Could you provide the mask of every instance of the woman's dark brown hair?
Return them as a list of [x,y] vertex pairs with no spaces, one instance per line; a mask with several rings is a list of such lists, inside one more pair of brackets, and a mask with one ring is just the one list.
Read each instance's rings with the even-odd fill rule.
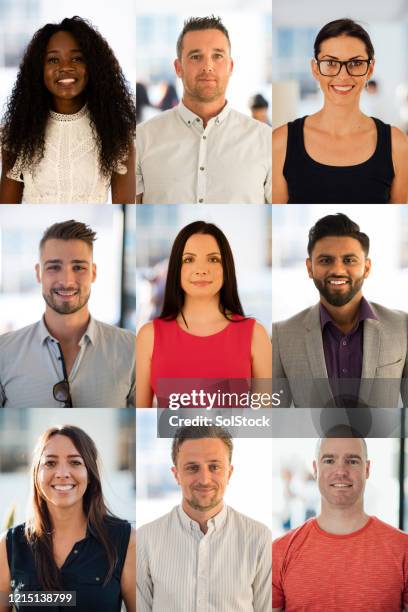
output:
[[220,293],[220,310],[226,319],[230,320],[231,313],[245,317],[238,294],[234,262],[232,252],[226,236],[216,225],[202,221],[196,221],[184,227],[177,235],[172,248],[169,261],[163,306],[160,318],[173,321],[182,311],[184,303],[184,292],[181,286],[181,270],[183,253],[186,242],[193,234],[206,234],[214,237],[220,250],[223,273],[223,283]]
[[107,508],[103,497],[98,465],[98,452],[92,439],[81,428],[71,425],[65,425],[57,427],[51,427],[42,434],[35,448],[31,470],[32,482],[32,496],[30,512],[25,529],[26,538],[33,551],[38,578],[43,588],[49,590],[57,590],[62,588],[60,572],[54,560],[52,534],[53,528],[46,501],[42,495],[38,483],[38,472],[42,454],[47,443],[55,435],[67,436],[72,442],[83,460],[88,473],[88,485],[83,498],[83,509],[88,522],[87,526],[93,533],[105,550],[109,568],[105,581],[105,585],[111,578],[117,562],[117,554],[110,541],[106,523],[109,518],[114,518]]

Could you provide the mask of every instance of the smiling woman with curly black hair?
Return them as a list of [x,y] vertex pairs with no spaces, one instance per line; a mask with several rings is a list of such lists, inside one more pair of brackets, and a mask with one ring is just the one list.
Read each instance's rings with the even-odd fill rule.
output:
[[109,188],[111,188],[113,203],[135,203],[135,107],[131,93],[117,60],[105,39],[85,20],[76,16],[64,19],[60,24],[47,24],[35,33],[25,52],[3,121],[1,140],[2,148],[2,174],[0,188],[0,203],[103,203],[107,201]]

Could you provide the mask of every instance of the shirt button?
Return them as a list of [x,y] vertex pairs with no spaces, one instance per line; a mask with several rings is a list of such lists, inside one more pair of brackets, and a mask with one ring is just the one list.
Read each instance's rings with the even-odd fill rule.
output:
[[203,198],[200,198],[199,201],[199,203],[203,203],[204,202]]
[[76,549],[72,552],[74,552],[74,554],[78,554],[78,550]]
[[197,120],[195,121],[200,122],[200,119],[198,118],[195,119]]
[[347,346],[347,341],[345,340],[343,340],[342,343],[343,346]]
[[207,137],[205,136],[203,136],[203,140],[206,140]]
[[204,171],[205,169],[202,165],[200,168],[200,171]]
[[100,581],[100,577],[96,577],[95,580],[99,582]]
[[348,374],[348,370],[345,368],[343,368],[342,371],[342,373],[346,374],[347,372]]

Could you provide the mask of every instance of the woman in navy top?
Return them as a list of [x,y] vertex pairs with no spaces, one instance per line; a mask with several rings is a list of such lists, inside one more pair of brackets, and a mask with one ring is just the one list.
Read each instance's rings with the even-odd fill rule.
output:
[[[97,450],[91,438],[78,427],[67,425],[48,429],[41,437],[35,451],[32,469],[32,499],[30,515],[26,523],[10,529],[0,540],[0,592],[13,594],[20,602],[15,604],[17,610],[27,609],[23,602],[28,592],[38,592],[38,602],[42,592],[74,591],[76,595],[76,612],[120,612],[123,599],[128,612],[135,612],[135,537],[129,523],[113,516],[108,512],[103,498],[97,462]],[[36,610],[51,612],[64,609],[56,602],[54,607],[36,606]],[[0,612],[8,612],[12,608],[0,600]]]
[[273,137],[273,203],[408,203],[408,137],[398,129],[362,113],[359,106],[360,96],[374,69],[374,49],[368,33],[359,25],[350,19],[339,19],[324,26],[317,36],[314,46],[315,56],[311,63],[313,76],[318,82],[324,97],[324,107],[315,114],[298,119],[274,130]]

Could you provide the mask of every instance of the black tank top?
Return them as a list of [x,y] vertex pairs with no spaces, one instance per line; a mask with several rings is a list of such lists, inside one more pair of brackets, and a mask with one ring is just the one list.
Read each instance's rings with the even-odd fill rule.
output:
[[283,173],[288,185],[289,203],[337,203],[341,204],[352,203],[389,203],[392,182],[394,175],[391,148],[391,126],[373,117],[377,130],[377,144],[374,154],[365,162],[351,166],[331,166],[320,163],[312,159],[305,150],[303,129],[306,116],[288,123],[288,135],[286,156]]

